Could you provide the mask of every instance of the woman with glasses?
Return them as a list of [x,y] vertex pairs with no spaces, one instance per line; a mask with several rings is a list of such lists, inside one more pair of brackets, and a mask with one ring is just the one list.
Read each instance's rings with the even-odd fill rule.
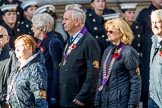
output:
[[139,60],[138,55],[135,49],[130,45],[133,39],[133,35],[131,30],[129,26],[124,20],[120,18],[115,18],[117,19],[108,20],[105,24],[105,28],[107,32],[108,41],[109,41],[113,44],[107,48],[104,53],[102,58],[99,78],[98,87],[96,95],[95,106],[98,108],[138,108],[139,100],[140,102],[141,88],[141,80],[139,66]]

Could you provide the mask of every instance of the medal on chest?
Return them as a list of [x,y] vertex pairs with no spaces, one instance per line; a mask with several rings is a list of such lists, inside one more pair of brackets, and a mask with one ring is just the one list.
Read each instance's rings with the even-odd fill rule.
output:
[[63,55],[63,60],[62,65],[65,65],[67,60],[67,58],[71,52],[77,48],[77,44],[79,41],[87,31],[88,30],[84,27],[81,31],[77,36],[74,41],[73,41],[71,45],[66,44],[66,45]]

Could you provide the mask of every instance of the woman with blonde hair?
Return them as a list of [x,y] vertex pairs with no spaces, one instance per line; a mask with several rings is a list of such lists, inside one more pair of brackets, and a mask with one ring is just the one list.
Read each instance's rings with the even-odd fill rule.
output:
[[105,28],[107,32],[108,41],[109,41],[113,44],[107,48],[104,52],[101,63],[100,74],[98,85],[98,87],[96,95],[95,106],[99,108],[138,108],[139,100],[140,102],[141,86],[141,80],[139,68],[139,62],[138,55],[135,49],[130,45],[133,39],[133,35],[131,30],[129,26],[124,20],[120,18],[115,18],[117,19],[108,20],[105,24]]

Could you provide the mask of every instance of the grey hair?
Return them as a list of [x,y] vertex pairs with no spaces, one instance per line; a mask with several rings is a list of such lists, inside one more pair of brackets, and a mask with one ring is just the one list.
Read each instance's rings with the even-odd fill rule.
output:
[[0,25],[0,31],[4,31],[6,36],[7,34],[8,36],[8,32],[6,28]]
[[159,10],[156,10],[151,13],[151,17],[160,18],[158,19],[162,20],[162,9],[157,9]]
[[37,27],[37,28],[41,28],[41,30],[45,32],[46,33],[47,33],[53,30],[54,28],[54,20],[52,16],[47,13],[43,13],[41,14],[37,14],[32,17],[32,21],[33,25]]
[[66,11],[72,11],[72,19],[75,20],[79,18],[80,19],[82,24],[86,24],[85,23],[86,16],[85,13],[81,8],[82,6],[78,4],[70,4],[72,5],[66,5],[65,10]]

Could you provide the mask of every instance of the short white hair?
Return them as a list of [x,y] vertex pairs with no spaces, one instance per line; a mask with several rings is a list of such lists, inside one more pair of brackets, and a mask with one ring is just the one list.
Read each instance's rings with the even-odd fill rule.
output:
[[78,4],[72,4],[70,5],[66,5],[65,10],[66,11],[72,11],[72,19],[74,20],[79,18],[80,19],[82,24],[86,24],[85,23],[86,16],[85,13],[81,8],[82,6]]
[[162,9],[157,9],[159,10],[156,10],[151,13],[151,17],[160,18],[158,19],[162,20]]
[[41,30],[47,33],[53,30],[54,28],[54,20],[52,16],[47,13],[43,13],[41,14],[37,14],[32,17],[32,22],[37,28],[41,28]]

